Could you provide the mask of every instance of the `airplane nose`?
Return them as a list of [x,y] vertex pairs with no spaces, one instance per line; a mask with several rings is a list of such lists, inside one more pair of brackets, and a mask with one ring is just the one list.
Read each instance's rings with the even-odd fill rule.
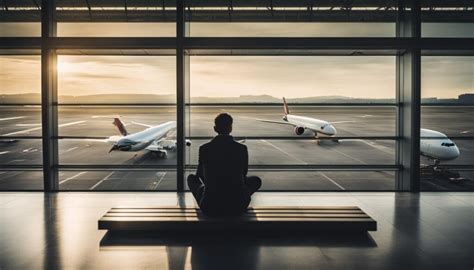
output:
[[119,146],[115,144],[114,144],[111,149],[110,149],[108,153],[112,153],[111,152],[119,149]]
[[456,146],[452,147],[451,152],[451,158],[453,159],[457,158],[460,154],[459,148],[455,145]]
[[331,135],[335,135],[337,132],[336,128],[332,125],[329,125],[328,128],[328,133]]

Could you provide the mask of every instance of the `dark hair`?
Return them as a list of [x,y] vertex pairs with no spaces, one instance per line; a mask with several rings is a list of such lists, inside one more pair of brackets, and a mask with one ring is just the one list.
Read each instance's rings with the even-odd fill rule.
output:
[[217,115],[214,121],[215,125],[215,131],[220,134],[229,134],[231,131],[233,122],[233,118],[227,113],[221,113]]

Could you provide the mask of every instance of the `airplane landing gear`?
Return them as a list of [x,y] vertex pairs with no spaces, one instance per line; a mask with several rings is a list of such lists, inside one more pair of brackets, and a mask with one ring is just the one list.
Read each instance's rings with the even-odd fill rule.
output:
[[163,158],[161,159],[167,158],[167,151],[156,151],[158,152],[154,152],[155,156],[159,158]]

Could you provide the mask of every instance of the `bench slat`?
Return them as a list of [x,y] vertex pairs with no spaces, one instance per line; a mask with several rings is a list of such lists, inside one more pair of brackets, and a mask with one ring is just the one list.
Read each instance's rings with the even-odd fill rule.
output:
[[[333,209],[344,210],[360,210],[360,208],[356,206],[266,206],[262,207],[249,207],[248,210],[275,210],[279,209],[298,210],[312,209],[317,210],[329,210]],[[111,208],[111,210],[136,209],[169,209],[173,210],[180,209],[196,210],[196,208],[194,207],[187,207],[169,206],[165,206],[163,207],[117,207]]]
[[[296,213],[288,213],[282,214],[269,213],[265,214],[245,214],[240,217],[245,218],[255,217],[259,218],[272,217],[280,217],[284,218],[289,217],[321,217],[325,218],[338,217],[369,217],[365,214],[318,214]],[[184,214],[176,213],[127,213],[123,214],[119,213],[108,213],[103,217],[162,217],[160,216],[168,217],[197,217],[202,216],[202,214],[194,213],[188,213]]]
[[355,230],[359,231],[376,230],[376,222],[358,207],[354,206],[329,206],[299,207],[295,206],[289,207],[257,207],[249,208],[248,212],[236,217],[210,217],[203,215],[199,209],[190,207],[182,208],[175,206],[168,207],[118,207],[110,209],[99,221],[99,229],[118,230],[147,230],[170,231],[186,231],[241,230],[260,231],[275,230],[279,231],[320,230]]

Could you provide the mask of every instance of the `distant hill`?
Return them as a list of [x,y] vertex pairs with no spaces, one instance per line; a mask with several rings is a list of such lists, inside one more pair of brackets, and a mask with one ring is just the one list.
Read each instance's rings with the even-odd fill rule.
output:
[[[59,103],[80,104],[88,104],[125,103],[135,104],[152,103],[166,103],[173,104],[177,101],[175,95],[132,94],[100,94],[96,95],[90,95],[78,96],[62,95],[58,97]],[[191,103],[281,103],[281,98],[274,97],[269,95],[242,95],[237,97],[191,97]],[[382,99],[360,98],[354,98],[342,96],[313,96],[315,97],[293,98],[286,99],[291,103],[394,103],[395,99]],[[32,93],[24,94],[0,95],[0,104],[23,104],[40,103],[41,98],[40,94]],[[464,104],[474,104],[474,93],[467,93],[459,96],[459,98],[447,99],[439,99],[435,97],[422,99],[422,103],[429,104],[443,103]]]

